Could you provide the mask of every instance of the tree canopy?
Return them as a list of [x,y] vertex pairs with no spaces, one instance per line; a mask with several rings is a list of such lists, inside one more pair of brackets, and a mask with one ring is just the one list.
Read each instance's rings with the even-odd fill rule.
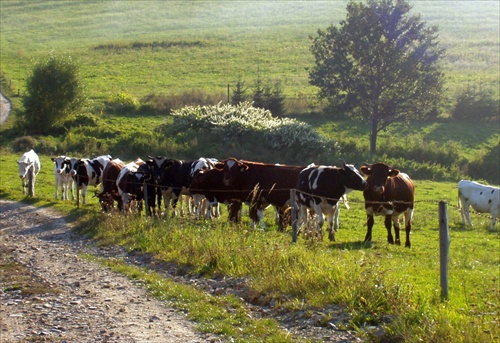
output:
[[311,50],[315,58],[315,65],[310,71],[310,83],[320,88],[319,96],[328,98],[336,110],[345,112],[350,116],[363,120],[370,124],[370,155],[376,154],[376,142],[378,132],[395,122],[429,118],[437,115],[442,92],[444,76],[440,69],[440,61],[443,51],[438,45],[437,27],[429,27],[421,20],[419,15],[410,15],[411,6],[405,0],[368,0],[366,4],[352,1],[347,5],[347,16],[338,27],[332,25],[325,30],[318,30],[316,37],[312,37],[313,42]]
[[79,110],[82,106],[85,100],[83,93],[83,88],[78,75],[78,69],[76,65],[69,56],[56,56],[52,53],[47,59],[39,62],[34,66],[32,74],[27,78],[26,85],[27,93],[23,98],[23,102],[25,109],[23,116],[23,120],[26,127],[33,133],[47,133],[51,127],[59,124],[71,114]]

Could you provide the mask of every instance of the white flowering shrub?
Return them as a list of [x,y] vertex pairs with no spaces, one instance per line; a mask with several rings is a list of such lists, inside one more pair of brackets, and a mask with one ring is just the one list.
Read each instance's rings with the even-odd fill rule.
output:
[[270,111],[254,107],[247,101],[236,105],[226,104],[220,104],[213,106],[190,106],[177,110],[172,113],[176,130],[203,130],[220,136],[223,140],[228,141],[243,135],[253,135],[262,136],[266,145],[276,150],[294,148],[301,149],[306,153],[319,148],[325,148],[327,141],[307,124],[293,119],[273,117]]

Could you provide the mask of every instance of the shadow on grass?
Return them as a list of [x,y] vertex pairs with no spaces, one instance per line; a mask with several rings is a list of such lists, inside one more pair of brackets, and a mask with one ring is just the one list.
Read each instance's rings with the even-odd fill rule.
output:
[[337,250],[357,250],[368,249],[372,248],[375,244],[374,242],[356,241],[354,242],[347,242],[335,243],[335,242],[330,245],[329,248]]

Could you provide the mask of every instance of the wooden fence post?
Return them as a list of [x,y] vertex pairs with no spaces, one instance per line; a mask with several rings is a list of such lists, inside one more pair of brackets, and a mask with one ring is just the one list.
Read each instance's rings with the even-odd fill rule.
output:
[[291,188],[290,192],[291,210],[291,215],[292,235],[292,242],[296,242],[297,241],[298,231],[297,225],[298,225],[298,212],[295,195],[295,190]]
[[444,201],[439,201],[439,229],[440,251],[440,275],[441,297],[443,299],[448,299],[448,270],[449,252],[450,240],[448,222],[447,203]]

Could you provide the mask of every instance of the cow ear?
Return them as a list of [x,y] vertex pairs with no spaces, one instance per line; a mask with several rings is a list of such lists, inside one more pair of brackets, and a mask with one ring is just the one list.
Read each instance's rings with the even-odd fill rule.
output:
[[220,162],[218,162],[214,164],[214,169],[216,169],[220,171],[222,171],[224,167],[224,163]]
[[388,175],[389,177],[393,177],[397,176],[400,172],[398,169],[390,169]]
[[52,157],[51,160],[53,162],[55,162],[55,158]]
[[360,171],[364,174],[368,176],[371,175],[372,169],[371,170],[370,166],[369,166],[364,165],[360,167]]

